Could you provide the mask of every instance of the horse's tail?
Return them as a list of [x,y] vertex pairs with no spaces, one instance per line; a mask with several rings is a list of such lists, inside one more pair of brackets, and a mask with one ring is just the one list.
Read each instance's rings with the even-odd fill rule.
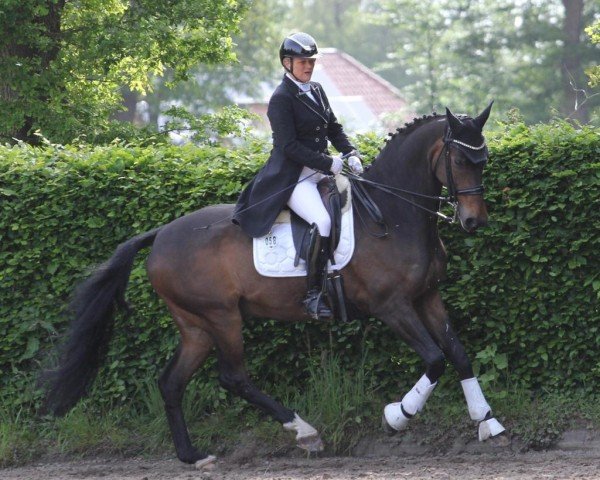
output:
[[111,258],[103,264],[84,282],[76,290],[72,301],[69,306],[73,316],[66,341],[62,348],[58,368],[42,374],[42,382],[46,391],[44,411],[63,416],[87,393],[105,357],[112,334],[115,305],[127,308],[125,292],[135,256],[139,250],[152,244],[160,228],[153,230],[139,235],[119,245]]

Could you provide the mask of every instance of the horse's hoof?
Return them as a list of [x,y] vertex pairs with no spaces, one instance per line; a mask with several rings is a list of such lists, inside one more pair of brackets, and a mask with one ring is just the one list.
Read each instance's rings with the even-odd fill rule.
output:
[[320,452],[324,450],[324,445],[319,435],[314,436],[308,436],[297,439],[297,445],[298,447],[311,453]]
[[493,417],[479,422],[479,441],[485,441],[491,438],[495,437],[499,435],[505,431],[504,427]]
[[390,426],[386,419],[385,414],[384,415],[383,413],[381,422],[384,433],[388,435],[389,436],[393,436],[397,434],[398,432],[399,431]]
[[195,462],[195,464],[194,465],[196,469],[202,470],[206,470],[213,469],[215,465],[214,463],[216,460],[216,456],[212,455],[208,455],[208,456]]

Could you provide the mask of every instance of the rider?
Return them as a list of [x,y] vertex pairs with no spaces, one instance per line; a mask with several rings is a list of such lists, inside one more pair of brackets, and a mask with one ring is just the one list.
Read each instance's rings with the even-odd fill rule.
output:
[[352,154],[347,161],[354,173],[362,173],[360,158],[331,109],[328,99],[320,84],[310,81],[319,54],[316,42],[312,36],[302,32],[291,34],[284,39],[279,50],[280,61],[285,70],[284,78],[270,99],[267,113],[272,130],[273,146],[267,162],[240,195],[235,209],[233,221],[252,237],[259,237],[268,233],[279,213],[286,205],[313,227],[316,237],[307,256],[307,271],[315,274],[307,275],[308,293],[304,302],[308,314],[314,318],[330,318],[333,314],[321,299],[323,280],[329,256],[331,221],[317,190],[317,184],[324,176],[340,174],[343,164],[341,155],[331,155],[328,150],[328,140],[342,155]]

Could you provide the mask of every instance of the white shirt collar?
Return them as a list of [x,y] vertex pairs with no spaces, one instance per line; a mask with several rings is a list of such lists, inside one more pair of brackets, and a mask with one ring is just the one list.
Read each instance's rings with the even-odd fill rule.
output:
[[309,92],[311,87],[311,86],[310,82],[304,83],[302,83],[298,81],[288,73],[286,73],[286,76],[296,84],[301,91],[305,92]]

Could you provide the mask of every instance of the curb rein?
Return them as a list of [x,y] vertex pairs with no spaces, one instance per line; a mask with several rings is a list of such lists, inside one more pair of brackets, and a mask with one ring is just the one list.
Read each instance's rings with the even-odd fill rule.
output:
[[[457,189],[452,172],[450,154],[450,144],[455,143],[461,146],[475,151],[483,149],[486,146],[485,139],[481,146],[473,146],[453,138],[448,128],[444,136],[444,145],[433,164],[433,171],[434,173],[443,154],[444,156],[448,195],[446,196],[433,196],[410,191],[372,181],[349,172],[346,174],[353,183],[364,183],[396,197],[418,208],[434,215],[446,222],[450,224],[456,223],[458,219],[458,195],[483,195],[485,190],[482,184],[475,186],[462,189]],[[453,216],[448,216],[442,213],[438,210],[432,210],[394,192],[399,192],[423,198],[436,200],[440,202],[440,207],[444,204],[450,205],[453,210]],[[384,237],[388,235],[388,229],[382,218],[376,218],[370,214],[373,221],[379,225],[382,225],[385,230],[384,234],[373,235],[379,237]],[[370,212],[369,207],[366,211]]]

